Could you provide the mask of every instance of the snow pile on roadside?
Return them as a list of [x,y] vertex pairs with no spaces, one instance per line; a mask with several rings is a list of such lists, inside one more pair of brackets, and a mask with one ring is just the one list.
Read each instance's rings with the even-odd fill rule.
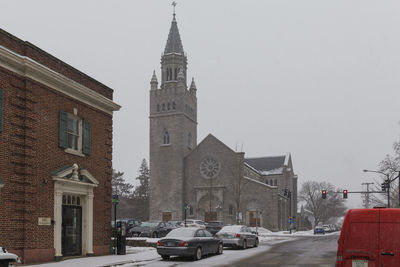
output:
[[[127,255],[114,255],[100,256],[69,259],[58,262],[54,262],[45,264],[40,264],[41,267],[72,267],[70,266],[79,267],[94,267],[107,266],[122,265],[126,264],[135,265],[139,263],[141,264],[146,262],[157,261],[161,258],[160,257],[155,248],[149,247],[127,247]],[[35,267],[38,265],[29,265],[28,266]]]
[[257,231],[259,236],[263,236],[270,235],[272,232],[273,234],[273,232],[263,227],[250,227],[250,228],[252,232],[256,232]]
[[148,243],[157,243],[160,238],[153,238],[137,237],[128,237],[130,238],[126,238],[126,240],[143,240],[147,242]]

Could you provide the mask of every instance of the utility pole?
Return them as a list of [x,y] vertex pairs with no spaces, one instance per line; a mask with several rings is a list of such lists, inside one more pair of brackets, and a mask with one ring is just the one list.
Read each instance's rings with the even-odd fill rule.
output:
[[365,208],[369,208],[369,185],[375,184],[371,182],[370,183],[366,182],[364,183],[362,183],[362,185],[366,185],[365,201]]

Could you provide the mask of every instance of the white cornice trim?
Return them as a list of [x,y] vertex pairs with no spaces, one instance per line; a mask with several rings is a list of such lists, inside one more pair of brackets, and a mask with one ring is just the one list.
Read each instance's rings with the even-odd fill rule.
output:
[[60,74],[37,62],[28,57],[20,55],[0,45],[0,66],[18,74],[34,80],[52,88],[62,93],[93,107],[112,115],[113,111],[117,111],[122,107],[104,96]]
[[53,176],[53,180],[56,181],[67,184],[81,186],[96,187],[99,185],[97,184],[85,183],[85,182],[70,180],[72,179],[66,179],[58,177]]

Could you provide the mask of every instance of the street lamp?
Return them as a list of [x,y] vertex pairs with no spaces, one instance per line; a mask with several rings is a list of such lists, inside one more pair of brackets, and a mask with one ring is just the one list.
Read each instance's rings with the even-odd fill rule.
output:
[[[390,207],[390,186],[391,182],[392,182],[398,178],[399,178],[400,174],[399,172],[399,176],[396,177],[392,179],[390,179],[390,174],[380,171],[370,170],[364,169],[363,172],[369,172],[381,174],[386,176],[386,181],[388,185],[387,189],[387,193],[388,199],[387,198],[388,204],[387,203],[389,209]],[[400,189],[399,191],[399,207],[400,205]],[[399,190],[400,188],[400,178],[399,180]]]

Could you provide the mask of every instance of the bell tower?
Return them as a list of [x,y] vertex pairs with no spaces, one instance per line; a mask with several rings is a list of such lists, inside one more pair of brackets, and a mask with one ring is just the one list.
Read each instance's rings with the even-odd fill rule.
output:
[[197,100],[196,95],[197,89],[193,79],[189,88],[187,86],[187,57],[184,51],[178,28],[174,11],[167,42],[161,58],[161,83],[158,87],[158,79],[154,70],[150,85],[150,199],[150,219],[165,220],[182,220],[183,214],[183,190],[184,168],[184,158],[197,144]]

